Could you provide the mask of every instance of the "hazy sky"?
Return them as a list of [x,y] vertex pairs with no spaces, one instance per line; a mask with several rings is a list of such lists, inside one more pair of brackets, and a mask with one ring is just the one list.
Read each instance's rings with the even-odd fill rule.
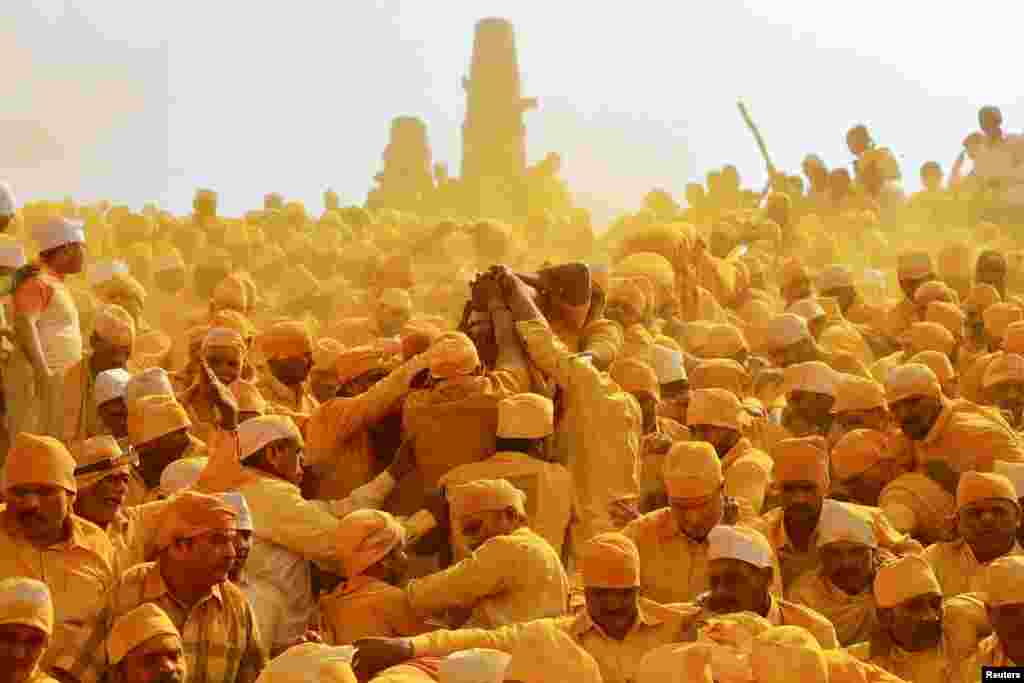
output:
[[362,203],[380,164],[391,117],[412,114],[426,120],[434,156],[458,172],[464,98],[459,81],[468,71],[474,22],[485,16],[503,16],[515,23],[525,95],[540,98],[540,108],[527,114],[529,159],[536,161],[552,150],[562,153],[565,174],[579,202],[603,214],[636,207],[646,190],[661,185],[676,194],[710,167],[734,162],[751,185],[764,181],[763,162],[735,107],[743,97],[760,126],[777,166],[794,170],[805,152],[819,152],[831,165],[848,163],[843,135],[852,122],[867,122],[879,142],[893,147],[913,188],[921,162],[936,158],[947,171],[981,104],[1000,104],[1010,129],[1024,127],[1024,97],[1016,73],[1024,2],[927,3],[916,0],[861,0],[857,3],[790,0],[718,0],[702,3],[659,0],[605,3],[516,0],[381,1],[155,0],[6,0],[0,22],[0,65],[12,84],[0,100],[0,177],[9,180],[23,198],[72,194],[90,200],[104,195],[136,206],[155,198],[177,212],[186,212],[195,186],[216,187],[229,214],[260,205],[265,192],[277,190],[319,209],[322,189],[332,185],[347,203]]

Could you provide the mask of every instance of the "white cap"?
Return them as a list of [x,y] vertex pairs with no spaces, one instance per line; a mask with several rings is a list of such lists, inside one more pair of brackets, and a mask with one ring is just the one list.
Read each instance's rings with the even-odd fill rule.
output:
[[0,181],[0,217],[9,217],[14,215],[16,211],[17,202],[13,192],[9,185],[5,182]]
[[139,373],[132,377],[125,390],[124,398],[128,404],[147,396],[162,395],[176,396],[167,372],[163,368],[153,367]]
[[1024,497],[1024,463],[1013,463],[996,460],[993,464],[993,472],[1004,476],[1010,480],[1018,494]]
[[111,400],[119,398],[124,398],[127,387],[132,378],[131,374],[126,369],[116,368],[98,374],[95,381],[94,392],[94,405],[98,407]]
[[159,488],[165,495],[171,496],[196,484],[209,459],[205,457],[190,457],[173,461],[165,467],[161,474]]
[[757,531],[750,528],[722,525],[713,528],[707,537],[708,543],[708,560],[725,559],[732,559],[739,560],[760,568],[773,567],[774,563],[773,551],[766,538]]
[[236,491],[232,491],[219,494],[217,495],[236,512],[236,530],[253,531],[254,529],[251,511],[243,494]]
[[117,274],[129,274],[130,270],[127,264],[122,261],[116,260],[97,261],[90,265],[87,271],[87,281],[90,287],[95,287],[110,280]]
[[281,415],[264,415],[247,420],[239,425],[238,433],[241,456],[243,461],[269,444],[276,441],[288,439],[303,443],[302,436],[294,422],[291,418]]
[[443,659],[440,665],[440,683],[501,683],[512,658],[509,654],[497,650],[480,648],[456,652]]
[[823,504],[817,528],[817,547],[837,542],[848,542],[868,546],[873,548],[877,547],[877,541],[871,521],[864,515],[855,513],[854,509],[837,501],[826,499]]
[[44,223],[35,227],[32,235],[41,252],[50,250],[68,244],[85,242],[84,225],[81,221],[70,220],[59,216],[55,216],[50,218]]
[[652,347],[650,355],[651,365],[657,376],[659,384],[665,384],[688,379],[683,362],[682,352],[656,344]]
[[26,262],[23,244],[13,239],[5,239],[0,242],[0,267],[15,269],[22,267]]

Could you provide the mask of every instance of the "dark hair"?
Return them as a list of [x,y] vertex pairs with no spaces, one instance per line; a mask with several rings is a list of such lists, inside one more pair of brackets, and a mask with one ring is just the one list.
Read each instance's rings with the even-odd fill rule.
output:
[[496,442],[496,452],[513,452],[527,454],[531,453],[534,446],[540,440],[523,438],[509,438],[497,437]]

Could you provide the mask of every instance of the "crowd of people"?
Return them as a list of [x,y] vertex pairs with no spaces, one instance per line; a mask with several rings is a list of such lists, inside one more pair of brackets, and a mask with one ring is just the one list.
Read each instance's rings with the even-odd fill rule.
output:
[[948,178],[934,161],[920,167],[923,190],[905,197],[897,156],[858,125],[847,133],[853,172],[809,154],[799,176],[773,168],[764,191],[745,189],[734,166],[715,170],[679,199],[662,190],[598,235],[584,211],[502,220],[422,216],[381,208],[342,207],[331,191],[319,216],[275,193],[242,217],[219,216],[217,193],[199,189],[188,216],[103,202],[17,202],[10,185],[0,183],[0,410],[0,683],[594,682],[619,683],[964,682],[979,680],[981,667],[1024,664],[1024,137],[1004,133],[999,109],[985,106]]

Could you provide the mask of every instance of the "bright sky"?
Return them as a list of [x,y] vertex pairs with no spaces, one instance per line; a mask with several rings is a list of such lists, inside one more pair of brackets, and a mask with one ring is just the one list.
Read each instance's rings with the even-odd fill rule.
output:
[[627,3],[553,2],[549,0],[450,0],[440,3],[393,0],[210,1],[7,0],[0,22],[0,63],[13,83],[0,101],[0,177],[12,183],[23,199],[70,194],[87,199],[109,197],[136,206],[155,198],[176,212],[186,212],[195,186],[216,187],[228,214],[261,205],[263,193],[276,190],[319,210],[323,188],[333,186],[347,203],[362,203],[380,165],[391,117],[409,114],[426,120],[434,156],[458,172],[464,99],[459,80],[468,72],[474,22],[489,15],[509,18],[516,28],[525,95],[540,98],[539,109],[527,114],[529,159],[557,150],[577,200],[603,216],[637,207],[645,191],[659,185],[681,196],[684,185],[714,166],[734,162],[749,185],[763,183],[763,163],[734,106],[743,97],[763,132],[776,165],[795,171],[804,154],[815,151],[835,166],[849,162],[843,134],[852,123],[866,122],[879,142],[893,148],[913,189],[921,162],[935,158],[948,170],[983,103],[999,104],[1012,131],[1024,127],[1024,97],[1016,77],[1024,3],[995,1],[983,6],[913,0],[860,0],[855,4],[823,0],[717,0],[705,3],[637,0]]

